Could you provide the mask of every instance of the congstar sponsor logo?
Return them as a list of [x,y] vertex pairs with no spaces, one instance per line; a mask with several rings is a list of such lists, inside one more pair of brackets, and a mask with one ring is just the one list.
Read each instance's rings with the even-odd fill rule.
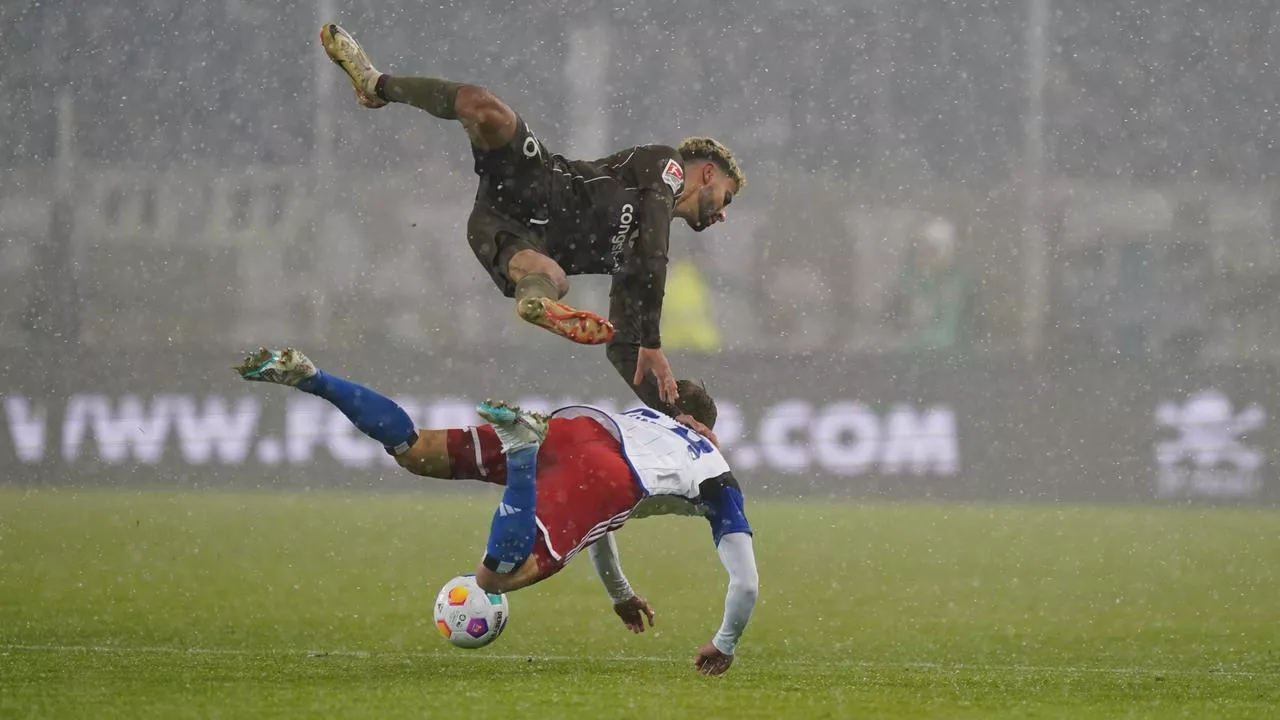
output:
[[615,272],[621,268],[626,245],[631,238],[634,222],[634,206],[629,203],[622,205],[616,232],[611,240],[611,260]]

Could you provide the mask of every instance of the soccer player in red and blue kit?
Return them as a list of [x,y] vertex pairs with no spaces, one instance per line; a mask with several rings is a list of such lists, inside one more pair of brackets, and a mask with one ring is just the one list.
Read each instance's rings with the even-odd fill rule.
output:
[[480,403],[477,411],[488,424],[466,428],[420,431],[400,405],[375,391],[319,369],[297,349],[263,350],[248,355],[237,369],[243,379],[290,386],[329,401],[361,431],[384,446],[402,467],[417,475],[449,479],[475,479],[503,486],[503,494],[491,521],[490,534],[475,580],[486,592],[503,593],[524,588],[554,576],[583,549],[587,550],[618,614],[629,629],[642,633],[646,618],[651,626],[655,614],[647,601],[632,590],[620,566],[613,533],[630,518],[654,514],[701,515],[708,520],[718,555],[730,578],[720,630],[695,653],[694,666],[705,675],[720,675],[732,665],[737,644],[753,612],[759,588],[751,528],[747,520],[741,488],[707,430],[716,420],[715,402],[697,385],[682,380],[678,420],[645,407],[616,414],[585,405],[563,408],[546,417],[497,403]]

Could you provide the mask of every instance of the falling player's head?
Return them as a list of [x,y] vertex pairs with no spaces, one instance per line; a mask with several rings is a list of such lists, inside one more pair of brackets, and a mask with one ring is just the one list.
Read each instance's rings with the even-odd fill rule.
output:
[[713,429],[717,418],[717,409],[716,405],[703,384],[689,380],[682,379],[677,382],[678,399],[675,404],[677,409],[683,414],[687,414],[703,424],[709,429]]
[[745,177],[733,153],[724,145],[709,137],[693,137],[683,141],[677,148],[683,161],[685,185],[677,204],[678,212],[695,231],[701,231],[714,224],[725,220],[725,209],[745,186]]

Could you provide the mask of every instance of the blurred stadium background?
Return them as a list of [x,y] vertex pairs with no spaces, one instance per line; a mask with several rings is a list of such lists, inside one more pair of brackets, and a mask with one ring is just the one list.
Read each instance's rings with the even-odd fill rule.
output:
[[[0,717],[437,717],[518,712],[530,717],[940,717],[1275,717],[1279,691],[1275,623],[1280,375],[1279,5],[1268,0],[1192,3],[1169,0],[709,0],[601,2],[159,0],[5,0],[0,150],[0,464],[0,616]],[[491,652],[460,654],[434,636],[428,606],[440,583],[473,563],[493,510],[491,486],[466,495],[366,491],[445,486],[408,476],[321,400],[280,388],[245,385],[229,369],[247,348],[294,343],[329,369],[393,394],[426,426],[466,425],[485,396],[546,407],[580,400],[621,407],[635,403],[598,348],[582,348],[520,323],[470,253],[462,234],[475,186],[462,130],[405,107],[364,111],[315,42],[321,21],[348,26],[383,69],[483,83],[511,102],[549,147],[573,158],[708,133],[737,150],[750,179],[725,224],[699,237],[675,225],[663,340],[677,375],[702,377],[721,404],[717,431],[748,496],[763,580],[759,606],[732,672],[710,683],[688,671],[689,656],[720,618],[723,584],[701,522],[668,518],[629,523],[620,540],[629,577],[659,607],[660,627],[636,639],[620,630],[587,563],[514,597],[515,622]],[[607,305],[607,278],[576,278],[571,297],[587,307]],[[970,505],[878,499],[980,500]]]
[[[1280,220],[1280,103],[1280,8],[1262,0],[1207,7],[1182,2],[1008,0],[803,2],[545,3],[519,8],[489,0],[424,3],[127,0],[86,6],[20,0],[0,6],[7,37],[0,128],[0,342],[6,359],[0,453],[11,481],[43,483],[138,480],[202,477],[201,483],[375,483],[389,468],[324,408],[238,386],[227,368],[244,348],[294,342],[330,368],[406,396],[425,423],[468,423],[468,401],[501,393],[628,404],[631,400],[598,351],[573,347],[521,326],[470,255],[462,231],[475,184],[462,131],[409,108],[360,109],[314,39],[321,19],[337,18],[359,36],[383,69],[466,80],[494,88],[559,153],[593,157],[629,144],[713,134],[741,154],[750,182],[725,225],[702,237],[676,228],[665,335],[676,372],[701,376],[724,401],[731,458],[760,490],[782,494],[1068,499],[1273,501],[1280,497],[1274,464]],[[605,307],[607,282],[580,278],[572,291],[581,305]]]

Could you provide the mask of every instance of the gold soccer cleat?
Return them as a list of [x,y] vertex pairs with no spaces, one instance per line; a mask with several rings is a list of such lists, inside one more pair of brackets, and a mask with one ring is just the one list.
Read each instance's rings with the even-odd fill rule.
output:
[[379,108],[389,103],[376,95],[376,84],[381,74],[374,66],[365,52],[352,35],[334,23],[327,23],[322,28],[320,34],[321,43],[328,57],[342,68],[351,79],[357,98],[361,105],[370,108]]

